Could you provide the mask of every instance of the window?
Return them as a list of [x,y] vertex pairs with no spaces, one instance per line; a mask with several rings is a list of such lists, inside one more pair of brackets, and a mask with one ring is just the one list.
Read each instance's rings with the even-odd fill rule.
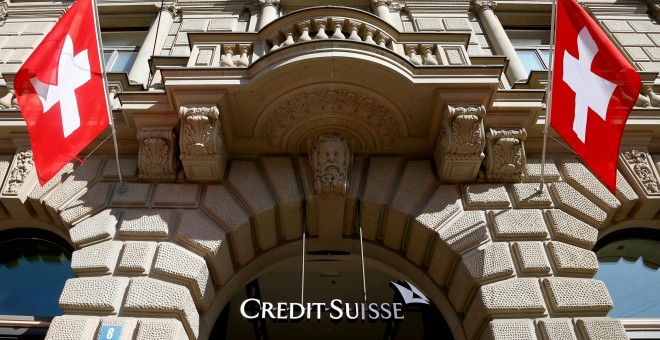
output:
[[599,270],[595,278],[605,281],[614,302],[614,307],[607,316],[618,318],[639,318],[660,317],[660,294],[656,294],[660,286],[660,235],[647,230],[637,230],[625,230],[603,240],[603,244],[596,252],[599,263]]
[[74,277],[70,264],[72,249],[64,240],[53,234],[44,231],[33,229],[13,229],[0,233],[0,281],[2,285],[0,292],[0,315],[17,315],[47,317],[54,317],[63,313],[58,304],[59,297],[67,279]]
[[547,70],[549,66],[549,55],[550,33],[549,29],[507,29],[506,32],[520,59],[528,75],[533,70]]
[[147,31],[128,31],[114,30],[112,31],[106,31],[102,32],[103,50],[104,59],[107,72],[128,73],[130,70],[137,56],[139,49],[147,35]]

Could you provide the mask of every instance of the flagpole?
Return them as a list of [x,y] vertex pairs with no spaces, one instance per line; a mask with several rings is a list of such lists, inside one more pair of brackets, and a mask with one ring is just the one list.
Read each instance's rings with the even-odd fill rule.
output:
[[122,177],[118,151],[117,137],[112,112],[112,104],[108,92],[108,84],[107,75],[104,58],[103,57],[103,44],[100,30],[101,30],[97,8],[97,4],[96,0],[91,0],[95,23],[95,28],[99,49],[99,59],[102,73],[102,77],[104,84],[104,93],[107,104],[109,120],[112,132],[115,155],[119,180],[120,184],[119,191],[123,193],[126,191],[124,181]]
[[544,176],[546,156],[547,136],[551,113],[552,97],[552,73],[554,66],[555,39],[556,33],[556,16],[557,0],[553,0],[552,5],[551,25],[549,61],[547,76],[546,110],[543,138],[542,155],[541,167],[539,191],[544,191]]

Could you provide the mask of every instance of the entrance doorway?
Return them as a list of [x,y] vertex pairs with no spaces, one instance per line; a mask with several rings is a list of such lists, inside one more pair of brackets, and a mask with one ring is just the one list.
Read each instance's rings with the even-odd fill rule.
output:
[[[218,318],[209,339],[257,339],[261,340],[296,339],[324,340],[329,339],[399,339],[414,340],[437,339],[454,339],[447,323],[438,309],[430,299],[413,294],[414,300],[404,298],[395,284],[410,291],[408,284],[415,286],[415,282],[404,282],[376,268],[365,266],[367,301],[365,311],[361,311],[364,298],[361,264],[352,259],[350,253],[336,252],[318,252],[307,255],[305,264],[304,296],[301,287],[301,259],[292,258],[282,262],[257,277],[235,293]],[[304,310],[290,303],[301,303],[302,297]],[[305,314],[296,320],[291,320],[290,316],[296,317]],[[285,309],[278,314],[278,305]]]

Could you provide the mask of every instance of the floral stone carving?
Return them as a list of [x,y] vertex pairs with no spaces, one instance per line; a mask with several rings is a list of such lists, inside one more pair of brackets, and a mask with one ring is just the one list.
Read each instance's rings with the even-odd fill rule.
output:
[[345,138],[340,135],[329,133],[319,135],[312,147],[310,154],[312,170],[314,175],[314,186],[317,194],[328,193],[339,193],[345,196],[348,182],[348,169],[352,159],[351,150]]
[[222,140],[221,127],[219,120],[219,111],[217,107],[214,106],[210,107],[180,107],[181,127],[181,135],[179,143],[181,153],[180,158],[188,181],[199,182],[220,182],[223,176],[226,162],[226,154]]
[[624,151],[622,155],[628,168],[647,195],[660,194],[660,187],[657,170],[654,167],[651,158],[648,153],[637,150]]
[[525,129],[490,129],[487,135],[487,149],[486,176],[489,181],[518,182],[522,180],[526,162],[526,158],[523,141],[527,138],[527,134]]
[[177,172],[176,160],[174,156],[176,135],[172,129],[146,128],[142,128],[138,133],[138,140],[140,141],[139,160],[138,164],[139,172],[139,179],[145,181],[175,181]]
[[448,106],[444,117],[438,142],[436,146],[435,157],[438,168],[440,181],[453,183],[460,182],[470,182],[476,179],[481,163],[484,158],[484,152],[485,140],[483,124],[483,117],[486,112],[484,106],[472,106],[458,107]]
[[391,144],[396,137],[405,137],[406,132],[405,123],[383,105],[379,104],[377,99],[347,90],[339,89],[331,91],[321,89],[316,91],[301,93],[290,99],[284,101],[278,106],[266,113],[262,123],[255,132],[255,136],[267,138],[272,145],[282,150],[295,151],[301,147],[311,131],[328,130],[341,130],[347,138],[355,139],[364,151],[376,151]]

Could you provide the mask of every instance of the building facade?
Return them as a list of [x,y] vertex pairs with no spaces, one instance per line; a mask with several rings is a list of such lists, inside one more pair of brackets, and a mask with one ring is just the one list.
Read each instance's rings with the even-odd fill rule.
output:
[[[632,0],[580,2],[639,72],[644,85],[627,124],[621,146],[616,195],[611,194],[551,130],[545,169],[541,168],[552,3],[543,1],[255,0],[251,1],[183,0],[176,2],[98,1],[123,183],[119,183],[112,142],[102,143],[110,129],[84,152],[84,163],[72,162],[43,187],[37,183],[25,124],[16,103],[12,80],[20,65],[71,3],[19,0],[2,2],[0,26],[0,116],[0,209],[0,242],[33,228],[55,235],[74,250],[69,265],[75,276],[65,281],[58,298],[62,314],[47,322],[3,315],[0,326],[29,329],[48,326],[46,339],[135,339],[356,338],[373,338],[536,339],[625,339],[660,328],[655,320],[608,317],[614,304],[605,279],[593,279],[604,260],[594,252],[595,245],[614,260],[642,255],[622,255],[605,244],[660,229],[660,104],[658,74],[660,70],[660,7],[657,3]],[[404,319],[385,318],[382,308],[376,321],[347,322],[362,302],[384,305],[402,302],[388,283],[408,281],[429,300],[429,306],[404,308]],[[335,298],[350,303],[340,321],[330,321],[331,309],[297,322],[277,318],[294,310],[289,303],[329,303]],[[650,247],[642,257],[647,265],[660,250]],[[267,300],[274,303],[272,313],[264,312]],[[245,300],[261,301],[246,310]],[[660,294],[652,290],[647,295],[651,301]]]

